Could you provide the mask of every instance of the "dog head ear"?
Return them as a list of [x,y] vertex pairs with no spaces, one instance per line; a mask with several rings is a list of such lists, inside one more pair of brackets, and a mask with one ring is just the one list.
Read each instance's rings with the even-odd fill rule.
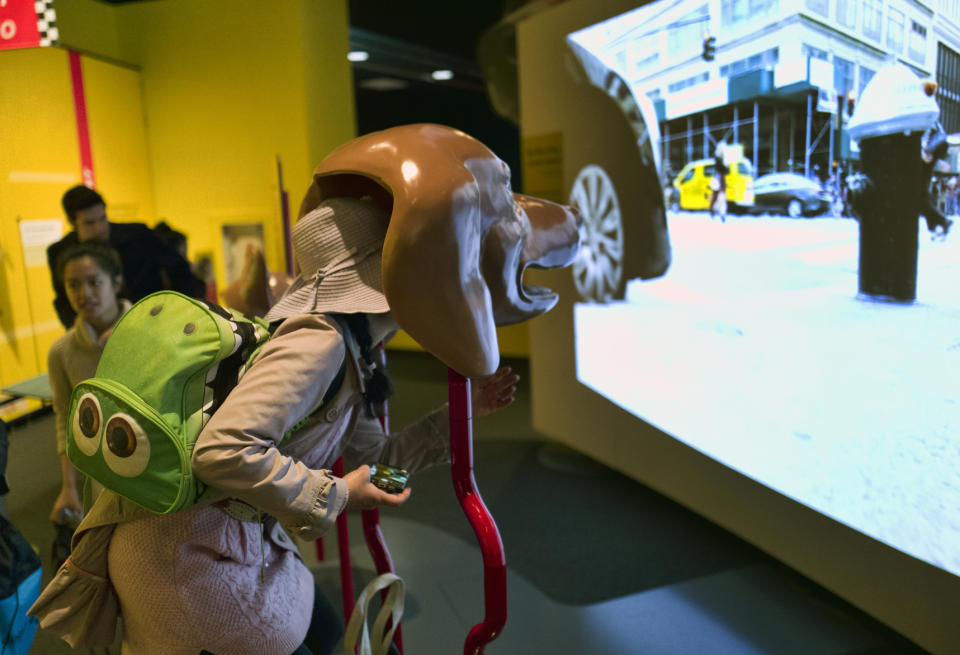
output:
[[[532,223],[524,208],[534,206],[511,193],[508,167],[482,143],[460,131],[440,125],[422,124],[401,126],[362,136],[333,151],[317,168],[314,187],[309,192],[300,213],[328,197],[340,195],[368,195],[390,207],[390,219],[382,251],[383,292],[398,324],[428,351],[466,377],[490,376],[500,363],[495,324],[521,321],[548,309],[556,299],[538,297],[535,302],[503,300],[503,296],[520,294],[526,288],[519,282],[526,264],[549,266],[569,264],[579,242],[575,213],[549,202],[554,222],[558,215],[567,221],[566,230],[557,230],[557,247],[540,262],[524,259],[543,245],[543,240],[528,240]],[[525,243],[541,244],[526,250]]]

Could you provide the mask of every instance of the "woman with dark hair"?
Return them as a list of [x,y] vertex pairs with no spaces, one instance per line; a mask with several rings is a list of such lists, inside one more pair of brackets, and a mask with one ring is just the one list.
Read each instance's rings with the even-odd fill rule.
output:
[[61,488],[50,514],[50,519],[56,524],[76,524],[82,512],[82,504],[77,488],[77,473],[67,457],[65,448],[68,415],[72,390],[77,383],[94,375],[107,338],[120,317],[131,305],[119,296],[123,280],[120,259],[116,251],[108,245],[100,242],[82,242],[66,248],[57,261],[57,274],[64,282],[68,300],[77,317],[73,326],[51,345],[48,355],[48,373],[54,399],[53,404],[56,420],[56,438],[62,478]]

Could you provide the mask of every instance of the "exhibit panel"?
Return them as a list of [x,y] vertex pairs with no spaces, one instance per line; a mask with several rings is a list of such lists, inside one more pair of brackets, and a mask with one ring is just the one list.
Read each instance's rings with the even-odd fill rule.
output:
[[[856,300],[856,284],[846,262],[856,263],[855,246],[846,236],[850,222],[797,225],[751,224],[750,229],[669,212],[667,221],[673,262],[664,274],[626,275],[623,295],[588,298],[577,278],[563,271],[527,276],[560,292],[558,308],[530,324],[534,423],[537,429],[660,491],[736,533],[933,652],[950,652],[960,640],[950,609],[960,603],[960,584],[955,558],[957,539],[955,448],[946,438],[957,417],[948,381],[940,374],[946,336],[931,338],[916,322],[941,329],[958,310],[941,285],[927,287],[926,306],[883,310]],[[582,63],[572,56],[571,35],[635,8],[630,2],[589,3],[572,1],[538,14],[518,25],[518,56],[526,181],[559,190],[572,202],[584,169],[594,163],[617,188],[614,153],[623,143],[607,143],[610,121],[600,108],[593,112],[602,130],[587,122],[589,94],[568,94],[572,77],[581,74]],[[650,3],[644,20],[634,18],[631,30],[608,23],[603,29],[612,38],[657,34],[656,24],[670,24],[667,3]],[[699,35],[688,58],[700,60]],[[551,160],[543,160],[544,143],[555,151]],[[926,399],[929,412],[907,398]],[[579,161],[584,151],[594,153],[595,161]],[[601,190],[606,182],[597,175],[592,187]],[[718,53],[716,68],[731,63]],[[599,240],[618,240],[612,231]],[[648,208],[664,201],[650,197]]]

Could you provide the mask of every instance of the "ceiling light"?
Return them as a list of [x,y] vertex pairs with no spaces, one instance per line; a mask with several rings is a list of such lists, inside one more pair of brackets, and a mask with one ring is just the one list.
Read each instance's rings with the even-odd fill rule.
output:
[[435,80],[440,81],[451,80],[454,76],[453,71],[446,69],[441,70],[436,70],[431,73],[431,77]]
[[395,78],[385,77],[376,77],[361,80],[357,83],[359,87],[367,90],[380,91],[397,91],[406,89],[410,86],[407,81]]
[[363,62],[369,60],[369,53],[365,51],[350,51],[347,56],[348,60],[352,62]]

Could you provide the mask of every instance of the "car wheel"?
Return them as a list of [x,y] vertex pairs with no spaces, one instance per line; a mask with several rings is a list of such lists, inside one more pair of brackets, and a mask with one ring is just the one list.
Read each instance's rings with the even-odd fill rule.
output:
[[794,198],[788,203],[787,208],[787,212],[790,217],[795,218],[802,216],[803,212],[803,206],[802,202],[798,199]]
[[592,164],[581,169],[574,182],[570,194],[570,202],[579,212],[583,219],[583,243],[578,257],[573,264],[574,284],[581,297],[599,302],[610,302],[619,291],[623,275],[624,238],[622,218],[617,194],[609,175],[599,166]]
[[[587,170],[602,171],[615,195],[622,229],[622,251],[614,257],[612,252],[597,253],[591,248],[589,254],[600,267],[603,259],[618,260],[619,273],[606,275],[607,285],[619,278],[616,288],[599,293],[586,287],[583,272],[579,283],[575,284],[574,266],[564,272],[563,276],[571,291],[570,298],[593,302],[625,299],[627,282],[639,278],[645,280],[662,275],[670,264],[670,249],[667,222],[666,200],[653,142],[646,133],[644,115],[636,105],[628,86],[614,72],[608,72],[602,88],[575,76],[568,96],[578,98],[563,115],[560,127],[563,135],[563,165],[566,193],[558,198],[574,205],[574,186],[586,183]],[[598,234],[609,236],[615,233],[604,223]],[[580,63],[571,62],[571,72],[579,69]]]

